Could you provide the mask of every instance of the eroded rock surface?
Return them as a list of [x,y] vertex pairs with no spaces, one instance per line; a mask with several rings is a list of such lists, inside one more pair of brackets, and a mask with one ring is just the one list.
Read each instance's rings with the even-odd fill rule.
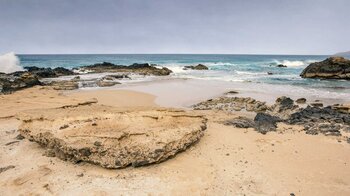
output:
[[301,77],[306,78],[313,78],[334,79],[345,79],[350,80],[350,60],[343,57],[330,57],[323,61],[319,62],[312,63],[307,67],[305,68],[301,74]]
[[211,99],[198,103],[192,107],[196,110],[211,110],[213,109],[226,111],[231,112],[236,111],[240,111],[244,109],[248,111],[261,112],[265,112],[268,108],[265,102],[258,101],[252,98],[248,97],[218,97],[220,98]]
[[173,72],[172,71],[166,67],[158,68],[154,66],[147,63],[141,64],[139,64],[135,63],[129,66],[119,65],[107,62],[102,62],[104,63],[100,63],[92,65],[84,66],[80,67],[81,71],[87,71],[91,73],[115,72],[129,72],[146,75],[150,75],[163,76],[168,75]]
[[30,140],[38,143],[47,149],[51,153],[48,153],[61,159],[75,162],[84,161],[100,165],[106,168],[121,168],[131,165],[135,167],[163,161],[183,150],[200,139],[206,128],[206,120],[203,116],[190,112],[179,110],[161,109],[128,111],[106,106],[93,105],[91,106],[79,106],[45,110],[34,110],[23,113],[20,116],[23,122],[19,129],[22,135]]

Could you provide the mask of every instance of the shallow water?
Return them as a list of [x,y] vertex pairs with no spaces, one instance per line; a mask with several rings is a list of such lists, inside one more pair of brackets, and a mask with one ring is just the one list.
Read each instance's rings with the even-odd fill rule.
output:
[[[189,78],[202,80],[205,87],[206,81],[227,81],[229,86],[232,82],[260,84],[269,84],[276,85],[276,88],[282,89],[288,92],[295,88],[304,90],[294,93],[311,93],[319,95],[338,96],[350,95],[350,82],[342,80],[332,80],[304,79],[299,76],[303,69],[310,63],[323,60],[329,56],[321,55],[224,55],[184,54],[114,54],[96,55],[92,54],[76,55],[19,55],[21,66],[56,67],[62,67],[71,68],[103,62],[109,62],[117,64],[128,65],[135,63],[145,63],[156,64],[170,68],[174,72],[170,77],[177,78]],[[188,65],[195,65],[201,63],[207,65],[210,69],[203,71],[187,70],[183,70],[183,66]],[[137,78],[137,81],[144,80],[151,80],[150,76],[143,78]],[[286,68],[281,68],[275,67],[279,64],[283,64],[289,66]],[[269,88],[268,91],[274,91],[274,88]],[[267,75],[269,71],[273,75]],[[255,88],[253,85],[249,87]]]

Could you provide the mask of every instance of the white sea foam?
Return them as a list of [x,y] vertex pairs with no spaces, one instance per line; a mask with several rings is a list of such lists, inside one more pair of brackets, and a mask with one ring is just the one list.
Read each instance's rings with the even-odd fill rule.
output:
[[1,55],[0,56],[0,72],[9,73],[17,71],[22,71],[23,69],[20,65],[20,61],[18,57],[12,52]]
[[306,65],[304,61],[293,61],[285,60],[281,61],[275,60],[274,62],[277,64],[282,64],[287,66],[288,67],[295,67],[304,66]]

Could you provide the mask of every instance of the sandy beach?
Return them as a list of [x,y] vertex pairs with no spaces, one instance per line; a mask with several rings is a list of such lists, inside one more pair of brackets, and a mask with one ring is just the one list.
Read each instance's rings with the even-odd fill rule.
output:
[[[163,83],[145,83],[149,88],[140,92],[138,85],[119,89],[109,89],[66,91],[56,91],[46,87],[35,87],[16,92],[8,95],[1,95],[0,118],[1,129],[0,136],[0,160],[1,166],[0,195],[164,195],[287,195],[291,194],[300,195],[350,195],[350,156],[350,145],[344,141],[340,141],[337,137],[320,135],[309,135],[302,131],[302,126],[279,124],[276,132],[270,132],[264,135],[257,132],[250,128],[239,128],[223,125],[222,121],[239,116],[250,116],[243,112],[230,113],[211,110],[195,111],[208,118],[207,127],[202,138],[186,150],[163,162],[141,167],[129,167],[121,169],[106,169],[96,165],[84,162],[75,164],[53,157],[44,156],[46,151],[36,143],[26,139],[20,140],[16,139],[21,122],[16,115],[26,110],[54,108],[68,106],[75,106],[78,112],[80,105],[105,105],[135,110],[165,107],[176,107],[188,110],[193,110],[187,106],[200,99],[204,100],[210,96],[217,96],[221,93],[217,91],[203,97],[194,87],[192,91],[183,91],[187,96],[177,96],[174,86],[181,88],[181,81],[171,83],[168,87]],[[151,93],[154,86],[158,88],[158,92]],[[175,93],[169,95],[169,88]]]

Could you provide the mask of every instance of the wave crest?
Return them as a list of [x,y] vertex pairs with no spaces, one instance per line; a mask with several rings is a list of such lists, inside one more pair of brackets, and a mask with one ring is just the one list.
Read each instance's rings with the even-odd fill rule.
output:
[[17,71],[22,71],[23,69],[20,65],[20,61],[18,57],[16,56],[14,52],[10,52],[3,55],[0,55],[0,72],[7,73],[11,73]]

